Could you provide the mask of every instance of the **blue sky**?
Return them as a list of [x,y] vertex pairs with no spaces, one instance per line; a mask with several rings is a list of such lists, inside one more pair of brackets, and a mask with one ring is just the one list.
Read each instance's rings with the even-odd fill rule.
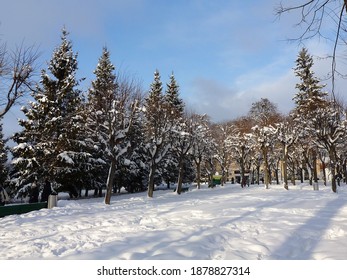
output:
[[[284,114],[293,108],[292,96],[295,92],[296,79],[292,69],[295,65],[296,56],[301,47],[296,44],[290,44],[285,40],[299,32],[293,26],[297,19],[294,13],[277,20],[273,10],[281,0],[260,1],[256,0],[179,0],[171,1],[149,0],[64,0],[56,1],[34,0],[1,0],[0,19],[0,39],[10,47],[23,41],[28,45],[33,44],[37,45],[42,54],[40,58],[41,67],[45,68],[54,48],[59,45],[61,29],[64,25],[68,31],[79,60],[78,78],[86,77],[82,86],[86,90],[94,77],[92,73],[95,68],[103,46],[107,46],[111,53],[111,58],[116,67],[141,81],[144,90],[148,90],[155,70],[159,70],[163,82],[167,83],[172,70],[180,86],[181,96],[189,108],[199,113],[207,113],[215,121],[229,120],[246,114],[253,102],[265,96],[275,103]],[[309,41],[306,46],[313,55],[321,55],[330,52],[325,42]],[[12,124],[20,114],[15,109],[5,119],[5,129],[9,130],[14,129]],[[329,70],[329,63],[321,60],[316,67],[318,75],[325,75]]]

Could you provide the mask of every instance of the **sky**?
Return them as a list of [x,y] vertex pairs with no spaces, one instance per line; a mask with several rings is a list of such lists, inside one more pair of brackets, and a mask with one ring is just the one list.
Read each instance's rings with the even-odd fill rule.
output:
[[[218,0],[214,1],[202,0],[181,0],[171,1],[149,0],[65,0],[55,1],[33,0],[0,0],[0,38],[10,48],[22,43],[37,46],[41,54],[38,63],[38,74],[42,68],[46,68],[53,51],[60,43],[61,30],[64,26],[69,31],[74,51],[78,53],[79,68],[76,78],[86,78],[81,85],[82,90],[87,90],[94,76],[93,74],[104,45],[110,50],[112,62],[118,70],[138,80],[145,91],[149,89],[155,70],[159,70],[163,84],[169,82],[169,77],[173,72],[180,87],[180,94],[189,109],[202,114],[207,113],[214,122],[229,120],[245,115],[249,111],[251,104],[263,98],[267,98],[278,106],[279,112],[288,113],[294,106],[292,98],[295,93],[296,78],[293,71],[297,55],[302,46],[297,43],[289,43],[287,39],[295,36],[301,31],[293,26],[298,20],[298,15],[294,13],[289,14],[277,19],[274,10],[279,4],[280,0],[259,1],[255,0]],[[313,56],[322,56],[330,53],[332,47],[321,39],[306,41],[305,45]],[[17,107],[6,116],[4,127],[5,133],[10,133],[16,129],[17,118],[22,116]],[[331,68],[328,60],[318,60],[315,66],[315,71],[319,77],[325,77]]]

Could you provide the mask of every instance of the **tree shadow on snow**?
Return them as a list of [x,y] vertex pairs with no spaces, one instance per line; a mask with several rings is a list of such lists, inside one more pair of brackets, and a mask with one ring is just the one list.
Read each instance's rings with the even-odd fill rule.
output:
[[288,232],[288,238],[270,255],[270,259],[285,260],[306,260],[315,259],[314,254],[317,247],[321,241],[325,239],[324,237],[329,229],[333,219],[342,207],[346,206],[346,201],[342,199],[336,198],[326,204],[324,208],[321,209],[310,218],[302,225],[297,228],[294,232]]

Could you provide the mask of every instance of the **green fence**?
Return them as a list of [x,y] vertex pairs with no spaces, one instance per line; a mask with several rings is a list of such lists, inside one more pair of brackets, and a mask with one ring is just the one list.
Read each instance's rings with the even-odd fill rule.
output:
[[22,204],[16,204],[10,205],[0,206],[0,217],[4,217],[9,215],[22,214],[37,210],[44,209],[42,208],[47,208],[47,202],[43,202],[41,203],[34,203],[26,204],[28,203]]

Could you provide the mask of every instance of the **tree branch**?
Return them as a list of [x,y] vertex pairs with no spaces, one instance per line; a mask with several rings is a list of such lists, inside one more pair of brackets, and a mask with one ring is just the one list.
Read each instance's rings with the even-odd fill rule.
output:
[[[307,25],[299,37],[295,39],[290,39],[290,41],[299,41],[300,43],[305,40],[314,38],[315,36],[322,37],[333,42],[331,70],[332,93],[332,97],[335,103],[336,102],[335,93],[335,82],[336,74],[340,74],[337,70],[337,65],[336,61],[337,53],[337,49],[339,41],[346,42],[341,36],[341,30],[347,31],[343,18],[344,15],[347,11],[347,0],[345,0],[341,3],[333,0],[310,0],[300,5],[285,7],[281,4],[278,8],[275,9],[277,16],[279,17],[284,13],[288,13],[292,11],[301,11],[301,19],[296,25],[298,26]],[[336,35],[329,34],[325,37],[322,32],[324,27],[329,24],[329,20],[336,24]],[[328,24],[325,24],[327,20]]]
[[4,116],[19,99],[29,91],[32,85],[33,81],[32,79],[35,71],[35,63],[39,55],[34,46],[28,47],[24,47],[22,44],[13,51],[9,53],[6,48],[6,44],[0,45],[0,118]]

